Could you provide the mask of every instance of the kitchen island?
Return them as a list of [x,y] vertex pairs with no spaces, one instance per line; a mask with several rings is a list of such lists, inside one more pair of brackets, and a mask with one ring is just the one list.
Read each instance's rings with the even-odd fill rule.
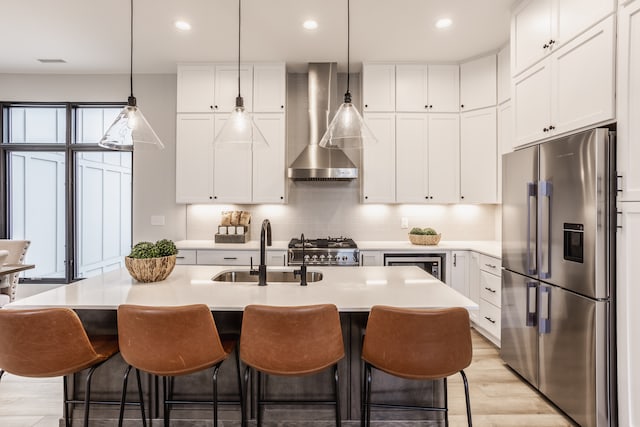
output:
[[[68,307],[77,311],[89,333],[117,333],[116,312],[120,304],[173,306],[200,303],[208,304],[214,315],[220,333],[240,333],[243,308],[250,304],[261,304],[285,306],[326,303],[335,304],[340,312],[346,356],[339,364],[341,383],[341,400],[344,425],[359,424],[361,371],[360,349],[368,312],[373,305],[380,304],[416,308],[464,307],[470,310],[479,309],[475,303],[416,267],[310,267],[309,271],[322,273],[322,279],[302,287],[297,283],[269,283],[266,287],[252,283],[213,282],[210,278],[229,270],[248,270],[242,267],[196,266],[179,265],[165,281],[150,284],[136,283],[124,268],[65,286],[12,303],[7,308],[12,309],[42,307]],[[332,395],[330,372],[296,380],[271,376],[265,386],[271,397],[283,398],[303,395],[313,398],[321,398]],[[375,380],[382,391],[377,396],[388,400],[407,399],[414,402],[437,403],[442,400],[442,394],[438,383],[401,382],[381,373]],[[332,409],[267,408],[265,419],[304,425],[332,425]],[[92,392],[100,399],[118,399],[125,364],[118,355],[96,372]],[[208,398],[210,386],[207,372],[176,380],[176,396],[195,398],[199,395]],[[222,366],[219,378],[221,399],[234,399],[237,387],[232,358]],[[172,425],[193,425],[195,420],[210,420],[210,409],[182,409],[178,407],[172,411]],[[154,379],[147,378],[143,387],[154,418],[162,417]],[[403,421],[403,425],[411,425],[411,421],[426,416],[406,411],[377,414],[388,421]],[[118,417],[115,408],[104,409],[96,406],[91,415],[113,421]],[[235,407],[222,407],[221,418],[239,424],[239,410]],[[138,408],[129,408],[126,414],[127,419],[138,419]],[[80,378],[73,391],[77,396],[84,391]],[[269,271],[291,271],[293,268],[273,268]],[[130,398],[135,399],[135,387],[130,386]]]

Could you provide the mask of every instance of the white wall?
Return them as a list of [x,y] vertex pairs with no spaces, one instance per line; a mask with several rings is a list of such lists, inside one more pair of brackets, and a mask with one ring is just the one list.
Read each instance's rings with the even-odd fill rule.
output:
[[[134,154],[133,179],[133,242],[166,238],[178,240],[186,238],[186,206],[175,204],[175,137],[176,75],[134,75],[134,93],[145,116],[165,145],[165,150],[155,152],[139,151]],[[126,102],[129,92],[129,75],[80,75],[0,74],[0,101],[100,102]],[[152,215],[164,216],[165,226],[152,226],[150,222]]]

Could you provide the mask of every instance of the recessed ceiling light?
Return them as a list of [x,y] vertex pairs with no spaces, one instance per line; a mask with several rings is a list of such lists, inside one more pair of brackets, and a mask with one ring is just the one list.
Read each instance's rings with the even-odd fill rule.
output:
[[435,22],[437,23],[435,25],[437,29],[442,29],[450,27],[452,24],[452,20],[448,18],[442,18]]
[[176,28],[182,31],[187,31],[191,29],[191,26],[188,22],[184,21],[176,21],[175,24],[174,24]]
[[308,30],[313,30],[318,28],[318,24],[317,21],[313,20],[307,20],[303,23],[303,27]]

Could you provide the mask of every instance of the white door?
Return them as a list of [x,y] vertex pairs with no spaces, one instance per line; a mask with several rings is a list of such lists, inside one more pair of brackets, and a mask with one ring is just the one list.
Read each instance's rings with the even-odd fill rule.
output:
[[460,119],[459,114],[429,114],[428,135],[428,185],[429,202],[438,203],[455,203],[459,201],[460,135]]
[[[219,203],[251,203],[252,191],[252,152],[250,144],[240,144],[240,147],[228,147],[228,145],[214,145],[213,182],[213,201]],[[220,114],[215,114],[215,128],[218,132],[223,127],[228,116]]]
[[257,203],[284,203],[285,199],[285,114],[276,113],[254,113],[254,120],[270,146],[266,148],[256,147],[253,152],[253,193],[252,202]]
[[210,203],[213,199],[213,158],[214,116],[213,112],[205,114],[178,114],[176,129],[176,203]]
[[368,112],[391,112],[395,111],[395,65],[391,64],[363,64],[362,78],[363,96],[363,111]]
[[461,114],[461,141],[460,145],[461,169],[460,201],[467,203],[497,203],[497,170],[496,166],[497,152],[496,117],[496,108],[492,107],[475,111]]
[[364,203],[395,203],[395,113],[365,113],[364,118],[365,122],[377,139],[377,143],[367,145],[363,148],[362,157],[363,161],[362,170],[362,197]]
[[[477,304],[480,304],[480,255],[476,252],[470,251],[469,254],[468,264],[469,284],[469,293],[468,297]],[[471,321],[475,323],[479,322],[479,310],[473,310],[469,312]]]
[[405,64],[396,66],[396,112],[426,112],[428,109],[428,70],[427,65],[417,64]]
[[398,113],[396,119],[396,201],[402,203],[423,203],[429,200],[428,185],[429,168],[428,149],[428,114],[420,113]]
[[429,112],[459,112],[460,98],[460,67],[457,65],[429,65],[428,70],[428,98]]
[[215,72],[215,66],[211,65],[179,65],[177,73],[177,113],[186,113],[213,112],[214,108]]
[[531,68],[514,79],[512,95],[514,104],[514,148],[549,136],[549,127],[551,123],[551,81],[550,62],[545,60]]
[[555,0],[530,0],[523,3],[515,11],[512,17],[511,32],[512,56],[511,60],[512,66],[512,75],[516,75],[546,56],[550,53],[549,42],[552,38],[553,32],[553,28],[552,13]]
[[262,64],[253,66],[253,111],[258,112],[284,112],[285,107],[286,87],[286,69],[284,64]]
[[496,55],[490,55],[460,64],[460,111],[468,111],[491,106],[495,106],[497,94],[497,60]]
[[[230,113],[235,106],[238,93],[238,69],[237,65],[216,65],[215,70],[216,75],[215,82],[215,101],[214,108],[216,112],[226,113]],[[253,111],[253,89],[252,85],[253,79],[253,68],[249,65],[242,65],[240,68],[240,94],[242,95],[246,111]]]

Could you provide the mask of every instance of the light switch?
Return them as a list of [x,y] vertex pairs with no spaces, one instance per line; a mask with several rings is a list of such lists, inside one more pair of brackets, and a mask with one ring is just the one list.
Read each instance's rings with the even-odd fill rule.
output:
[[165,216],[161,215],[155,215],[151,216],[151,225],[156,226],[164,226],[165,224]]
[[402,217],[401,220],[401,228],[403,229],[407,229],[408,227],[408,218],[406,217]]

